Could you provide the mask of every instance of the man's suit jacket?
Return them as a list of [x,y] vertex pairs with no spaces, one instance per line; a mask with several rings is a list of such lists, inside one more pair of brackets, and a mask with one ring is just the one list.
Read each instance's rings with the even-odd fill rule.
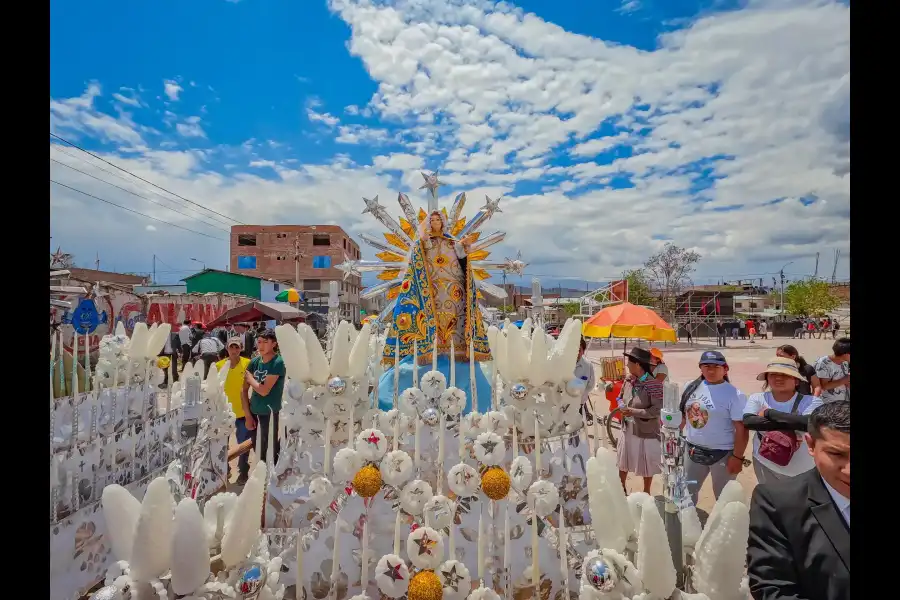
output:
[[756,600],[798,599],[811,600],[846,600],[850,598],[850,530],[815,468],[791,479],[756,486],[753,494],[750,511],[750,528],[748,552],[748,574],[752,596]]

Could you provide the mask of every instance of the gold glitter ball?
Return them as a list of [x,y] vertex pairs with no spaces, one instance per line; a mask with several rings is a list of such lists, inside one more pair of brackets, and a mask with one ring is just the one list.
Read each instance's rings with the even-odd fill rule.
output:
[[511,483],[509,475],[501,468],[495,466],[489,468],[482,474],[481,487],[486,496],[492,500],[500,500],[506,497],[510,489]]
[[417,573],[411,578],[408,588],[408,600],[441,600],[443,593],[443,586],[438,576],[431,570],[424,570]]
[[382,487],[383,483],[382,477],[379,468],[370,464],[361,468],[354,477],[352,484],[354,489],[359,496],[363,498],[369,498],[375,496]]
[[164,357],[159,357],[157,361],[157,365],[159,368],[164,370],[169,368],[171,361],[168,356],[162,356]]

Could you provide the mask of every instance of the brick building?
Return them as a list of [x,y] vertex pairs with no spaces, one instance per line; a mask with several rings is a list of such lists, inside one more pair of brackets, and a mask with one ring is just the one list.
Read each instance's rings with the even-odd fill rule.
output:
[[307,302],[303,309],[315,312],[327,312],[328,281],[339,281],[341,293],[341,313],[344,318],[359,320],[361,278],[349,277],[344,281],[342,272],[335,268],[344,258],[357,259],[361,257],[359,246],[341,227],[333,225],[238,225],[231,228],[230,256],[230,272],[283,281],[295,281],[297,275],[294,257],[296,250],[300,252],[298,289],[306,292]]

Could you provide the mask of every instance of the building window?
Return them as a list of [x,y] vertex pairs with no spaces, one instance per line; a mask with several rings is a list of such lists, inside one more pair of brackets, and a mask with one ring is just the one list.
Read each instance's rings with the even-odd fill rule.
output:
[[276,283],[274,285],[274,291],[278,292],[279,290],[280,292],[280,284]]
[[330,246],[330,238],[329,234],[313,234],[313,246]]
[[331,268],[331,256],[314,256],[312,262],[312,267],[318,269]]
[[288,233],[277,233],[277,238],[280,239],[287,238]]
[[257,238],[256,234],[238,234],[238,246],[257,246]]
[[238,256],[237,265],[239,270],[240,269],[255,270],[257,267],[257,256]]
[[304,291],[316,291],[321,290],[321,280],[317,279],[304,279],[303,282],[303,287]]

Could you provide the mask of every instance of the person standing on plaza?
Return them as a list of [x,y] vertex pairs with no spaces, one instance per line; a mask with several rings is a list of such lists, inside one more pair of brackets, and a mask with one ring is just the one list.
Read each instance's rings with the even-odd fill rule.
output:
[[179,376],[177,366],[177,357],[178,353],[176,349],[178,346],[179,334],[176,332],[171,332],[167,337],[163,350],[159,354],[160,357],[168,357],[172,369],[167,368],[163,369],[164,377],[164,381],[158,386],[162,389],[166,389],[168,385],[169,370],[171,370],[173,383],[179,381]]
[[726,341],[727,335],[726,326],[721,321],[717,320],[716,324],[717,342],[717,346],[722,347],[726,347]]
[[832,322],[832,329],[833,339],[835,339],[836,340],[840,330],[840,325],[837,319],[835,318]]
[[850,338],[841,338],[834,342],[831,355],[825,356],[818,359],[815,364],[815,369],[821,383],[822,391],[820,396],[825,403],[849,399],[850,373],[849,369],[850,355]]
[[[280,451],[279,430],[279,418],[286,375],[286,369],[282,357],[276,353],[277,345],[275,332],[271,329],[266,329],[257,338],[258,355],[251,360],[245,373],[245,378],[242,390],[242,400],[247,429],[251,431],[260,426],[259,436],[254,436],[254,448],[260,461],[266,461],[269,442],[270,419],[274,437],[273,444],[274,449],[273,464],[277,462]],[[263,448],[255,448],[257,439]]]
[[651,360],[652,374],[654,378],[661,382],[665,382],[669,377],[669,373],[667,365],[663,361],[663,352],[657,348],[653,348],[650,350]]
[[[219,373],[227,367],[228,371],[224,384],[224,391],[230,403],[235,416],[235,437],[238,445],[251,438],[251,434],[247,428],[242,399],[242,392],[245,376],[250,360],[242,356],[242,343],[240,337],[231,337],[227,343],[227,351],[228,357],[216,363]],[[242,486],[247,482],[249,474],[249,453],[243,453],[238,460],[238,477],[235,484]],[[230,480],[230,469],[228,478]]]
[[740,339],[743,340],[746,338],[747,332],[747,322],[743,319],[738,319],[738,326],[740,330]]
[[190,325],[190,320],[186,319],[183,323],[178,332],[178,339],[179,337],[182,364],[181,365],[182,369],[190,361],[192,344],[192,333]]
[[794,346],[786,344],[778,347],[776,350],[776,356],[783,358],[789,358],[795,362],[803,380],[798,383],[797,389],[799,393],[812,396],[821,397],[822,388],[820,380],[816,374],[815,367],[811,365],[802,357]]
[[193,353],[199,356],[204,364],[204,379],[207,377],[210,365],[218,361],[219,352],[224,348],[224,344],[210,331],[205,336],[200,339],[193,348]]
[[839,400],[817,407],[809,416],[808,432],[805,437],[815,468],[790,479],[757,485],[751,498],[747,562],[747,570],[751,595],[756,600],[808,599],[813,600],[844,600],[850,598],[850,402]]
[[577,361],[575,366],[574,373],[575,378],[585,382],[585,387],[582,393],[582,402],[580,411],[587,425],[593,425],[594,416],[591,411],[590,400],[590,392],[596,387],[596,381],[594,368],[590,361],[584,355],[586,348],[586,340],[582,337],[580,343]]
[[249,325],[246,323],[239,323],[234,325],[236,334],[242,340],[242,347],[241,356],[251,359],[256,347],[255,341],[255,337],[251,331]]
[[768,339],[768,325],[766,321],[762,320],[759,324],[759,335],[764,339]]
[[767,483],[796,476],[813,468],[814,464],[802,436],[807,431],[808,415],[823,402],[819,398],[799,392],[799,384],[805,381],[794,360],[788,358],[774,357],[757,379],[765,382],[764,392],[751,395],[744,410],[743,423],[748,430],[753,431],[753,466],[758,483]]
[[649,494],[653,476],[661,472],[660,414],[663,403],[663,382],[652,377],[652,354],[643,348],[632,348],[631,352],[626,352],[628,376],[622,390],[623,405],[620,411],[625,420],[622,431],[622,436],[617,446],[617,460],[621,483],[624,489],[628,473],[634,473],[643,479],[643,491]]
[[694,505],[696,505],[700,489],[707,477],[711,477],[714,494],[717,499],[728,481],[734,480],[745,464],[744,456],[749,435],[743,424],[743,415],[747,400],[746,396],[727,380],[728,364],[723,354],[717,351],[706,351],[701,356],[699,363],[701,377],[686,387],[681,400],[681,410],[683,417],[681,425],[686,443],[685,475]]

